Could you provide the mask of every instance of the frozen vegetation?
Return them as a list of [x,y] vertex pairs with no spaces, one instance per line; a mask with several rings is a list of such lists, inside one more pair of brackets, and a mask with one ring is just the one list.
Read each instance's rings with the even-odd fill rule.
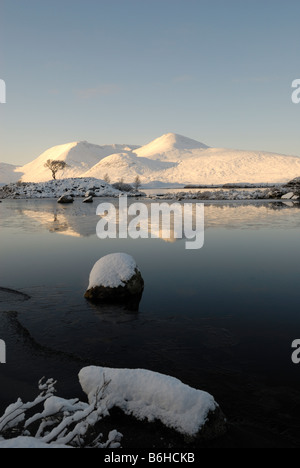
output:
[[122,435],[115,431],[110,432],[106,441],[103,440],[103,434],[96,429],[97,424],[109,414],[104,399],[107,383],[105,382],[98,388],[92,404],[81,402],[77,399],[67,400],[54,396],[56,382],[51,379],[46,382],[42,380],[38,383],[40,394],[33,402],[23,403],[21,399],[7,408],[4,414],[0,419],[0,448],[119,448]]

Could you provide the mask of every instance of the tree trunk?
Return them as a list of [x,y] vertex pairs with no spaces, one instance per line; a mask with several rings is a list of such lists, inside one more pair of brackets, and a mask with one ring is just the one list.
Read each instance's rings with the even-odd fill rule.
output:
[[52,172],[52,175],[54,180],[56,180],[56,174],[53,170]]

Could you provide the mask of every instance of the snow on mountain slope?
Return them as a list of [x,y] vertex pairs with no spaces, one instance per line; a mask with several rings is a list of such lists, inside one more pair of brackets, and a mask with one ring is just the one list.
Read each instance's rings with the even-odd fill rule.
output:
[[168,133],[158,138],[146,145],[134,151],[139,157],[145,157],[151,159],[158,160],[177,161],[188,158],[192,156],[195,150],[207,149],[209,147],[202,143],[177,134],[172,133]]
[[78,142],[57,146],[48,150],[32,162],[16,169],[12,166],[0,164],[0,183],[14,182],[22,177],[23,182],[42,182],[51,180],[51,172],[43,166],[48,159],[62,160],[67,163],[68,167],[56,175],[58,179],[78,177],[92,177],[102,179],[107,173],[113,183],[123,177],[126,182],[131,183],[138,174],[143,183],[148,185],[162,183],[167,186],[171,184],[203,184],[207,185],[233,183],[282,183],[300,176],[300,157],[287,156],[257,151],[243,151],[209,147],[204,144],[176,134],[169,133],[142,147],[122,145],[109,145],[103,146],[93,145],[86,142]]
[[138,174],[144,182],[150,182],[157,177],[159,178],[161,173],[170,168],[177,166],[177,163],[167,162],[156,160],[156,161],[146,158],[138,157],[134,154],[122,153],[111,155],[103,159],[96,165],[84,174],[83,177],[91,177],[103,179],[106,173],[109,175],[111,182],[115,182],[123,178],[129,183],[132,183]]
[[58,179],[79,177],[100,161],[100,160],[117,151],[130,151],[139,147],[135,146],[121,145],[106,145],[104,146],[94,145],[87,142],[75,142],[70,144],[61,145],[51,148],[38,157],[38,158],[22,167],[18,167],[18,171],[23,172],[22,181],[25,182],[39,182],[46,181],[51,179],[51,172],[44,165],[48,159],[54,160],[58,160],[66,162],[68,166],[65,170],[58,172]]
[[300,157],[284,156],[276,154],[263,152],[255,152],[236,150],[230,150],[215,148],[209,148],[188,159],[181,162],[174,168],[165,171],[160,180],[171,182],[198,184],[214,184],[237,183],[245,182],[252,183],[279,183],[288,181],[300,173]]
[[16,171],[16,166],[4,163],[0,163],[0,185],[4,185],[10,183],[16,182],[21,178],[22,174],[23,173],[17,172]]
[[104,178],[104,174],[108,174],[112,182],[124,178],[128,183],[132,183],[138,174],[143,183],[151,186],[151,182],[159,181],[165,184],[209,184],[244,183],[279,183],[289,181],[300,174],[300,158],[263,152],[232,150],[217,148],[202,148],[197,149],[183,150],[173,150],[168,153],[168,157],[173,158],[174,162],[156,159],[155,155],[149,158],[136,156],[137,151],[129,154],[124,153],[111,155],[103,159],[95,166],[84,174],[84,177]]

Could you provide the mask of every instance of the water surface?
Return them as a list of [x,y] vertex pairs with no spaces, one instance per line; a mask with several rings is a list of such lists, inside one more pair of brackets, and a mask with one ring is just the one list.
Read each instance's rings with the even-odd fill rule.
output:
[[[291,363],[291,342],[300,337],[299,290],[300,204],[260,202],[210,203],[205,206],[205,244],[202,250],[185,251],[185,241],[173,239],[101,240],[96,237],[96,204],[84,205],[77,199],[73,205],[61,206],[53,200],[5,200],[0,205],[0,240],[1,244],[0,283],[0,308],[1,312],[0,337],[7,342],[7,364],[0,367],[0,409],[19,396],[31,398],[35,381],[44,375],[58,379],[60,394],[70,397],[81,396],[76,374],[83,365],[95,364],[116,367],[141,367],[172,375],[195,387],[208,391],[213,394],[233,423],[237,421],[253,434],[262,431],[264,440],[271,444],[275,433],[279,444],[296,446],[299,439],[300,393],[299,368]],[[126,311],[119,307],[104,307],[91,305],[83,298],[91,268],[101,256],[114,252],[125,252],[134,256],[142,272],[145,282],[145,289],[138,314]],[[17,290],[29,296],[22,299],[6,290]]]

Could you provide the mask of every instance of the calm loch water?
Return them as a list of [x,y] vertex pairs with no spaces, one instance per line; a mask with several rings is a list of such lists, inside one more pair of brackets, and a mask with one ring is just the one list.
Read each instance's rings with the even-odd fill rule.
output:
[[[172,375],[195,387],[208,391],[214,395],[232,424],[232,434],[226,445],[300,446],[300,367],[291,362],[293,340],[300,339],[299,288],[300,266],[300,205],[288,203],[215,203],[205,205],[205,244],[202,250],[185,250],[185,241],[170,239],[134,240],[99,240],[96,235],[96,205],[83,205],[79,199],[71,206],[59,206],[53,200],[4,200],[0,205],[0,338],[7,343],[7,365],[0,365],[0,410],[18,397],[31,398],[38,379],[44,375],[57,379],[60,396],[82,396],[76,376],[83,365],[94,364],[115,367],[141,367]],[[83,298],[91,268],[100,257],[112,252],[125,252],[134,256],[142,272],[145,282],[145,289],[138,313],[133,313],[117,307],[92,306]],[[9,289],[17,290],[28,296],[14,295]]]

